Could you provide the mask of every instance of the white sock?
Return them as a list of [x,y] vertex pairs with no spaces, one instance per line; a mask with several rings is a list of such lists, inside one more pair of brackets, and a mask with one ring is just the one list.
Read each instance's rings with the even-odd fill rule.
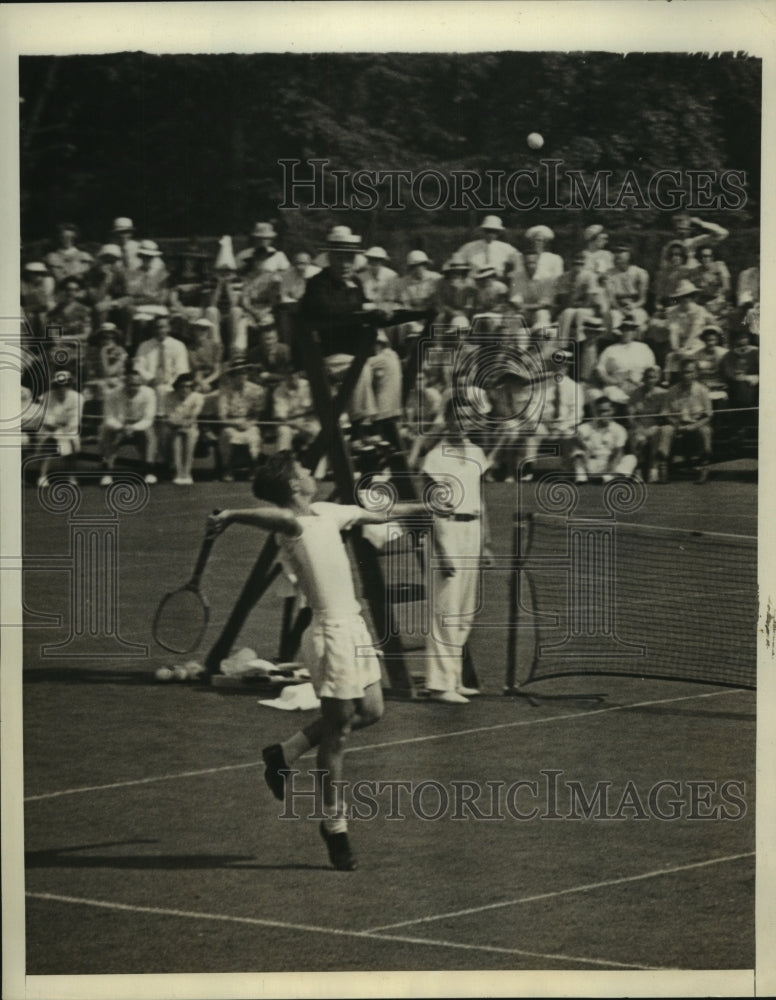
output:
[[324,826],[328,833],[333,834],[346,833],[348,829],[346,815],[343,813],[339,813],[335,815],[324,818]]

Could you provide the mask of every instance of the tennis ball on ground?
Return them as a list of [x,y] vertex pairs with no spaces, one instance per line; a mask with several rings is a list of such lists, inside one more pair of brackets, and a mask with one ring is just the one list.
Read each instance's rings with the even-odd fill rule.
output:
[[193,660],[188,660],[184,666],[189,680],[198,679],[205,671],[205,667],[197,661]]
[[172,676],[175,681],[186,681],[188,678],[188,674],[185,666],[181,665],[177,665],[172,668]]
[[166,666],[162,666],[157,669],[154,676],[157,681],[166,682],[172,680],[173,676],[173,670]]
[[539,133],[533,132],[527,136],[527,144],[532,149],[537,150],[543,147],[544,143],[543,136]]

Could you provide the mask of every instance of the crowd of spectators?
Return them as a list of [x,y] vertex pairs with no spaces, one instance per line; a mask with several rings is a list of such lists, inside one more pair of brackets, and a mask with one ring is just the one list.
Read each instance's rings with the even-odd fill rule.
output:
[[[35,379],[22,380],[27,400],[24,429],[41,462],[38,483],[45,488],[54,456],[71,476],[85,435],[94,440],[103,465],[102,484],[110,485],[122,446],[134,446],[149,484],[163,477],[180,486],[192,484],[193,456],[213,451],[218,472],[226,481],[278,448],[305,448],[319,432],[298,334],[300,322],[315,326],[318,306],[338,296],[358,318],[373,310],[380,318],[375,344],[351,399],[349,422],[354,442],[383,440],[397,423],[412,462],[426,433],[438,423],[451,396],[489,417],[493,435],[487,443],[489,479],[533,478],[536,462],[549,453],[580,483],[592,477],[641,475],[650,482],[666,481],[676,454],[685,454],[705,482],[720,420],[731,434],[744,436],[756,426],[759,362],[759,258],[727,264],[720,257],[728,232],[718,225],[680,212],[652,274],[640,263],[628,233],[611,234],[600,224],[587,226],[582,244],[563,255],[553,252],[554,232],[546,225],[532,226],[518,240],[496,215],[483,218],[476,238],[439,263],[417,248],[397,262],[383,246],[366,247],[346,226],[335,226],[324,245],[284,254],[271,223],[256,223],[248,247],[235,256],[230,236],[222,237],[214,260],[195,252],[169,263],[155,241],[136,238],[131,218],[116,218],[109,237],[94,256],[80,249],[77,227],[63,224],[49,252],[23,265],[21,291],[29,365],[45,351],[51,386],[35,400]],[[323,343],[327,374],[336,386],[355,351],[335,339]],[[424,321],[393,321],[399,310],[423,311],[433,322],[434,343],[455,349],[444,351],[414,351]]]

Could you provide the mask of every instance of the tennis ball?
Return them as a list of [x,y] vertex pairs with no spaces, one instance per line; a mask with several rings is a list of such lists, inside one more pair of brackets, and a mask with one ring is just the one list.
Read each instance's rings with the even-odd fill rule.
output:
[[545,143],[542,135],[536,132],[532,132],[527,137],[527,143],[530,148],[536,150],[541,149]]
[[173,672],[168,666],[161,666],[155,672],[155,677],[157,681],[166,682],[172,680],[173,676]]
[[184,666],[189,680],[195,679],[201,676],[205,671],[205,667],[197,661],[193,660],[188,660]]
[[172,672],[173,679],[176,681],[184,681],[188,680],[188,673],[186,667],[182,665],[177,665],[173,667]]

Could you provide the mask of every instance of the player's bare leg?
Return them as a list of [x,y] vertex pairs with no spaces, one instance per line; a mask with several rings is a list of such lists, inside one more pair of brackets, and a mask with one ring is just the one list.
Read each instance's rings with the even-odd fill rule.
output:
[[328,850],[330,861],[338,870],[353,870],[356,866],[348,842],[346,807],[342,790],[344,749],[355,712],[354,701],[323,697],[321,701],[322,732],[317,755],[318,772],[316,778],[326,818],[321,822],[320,831]]

